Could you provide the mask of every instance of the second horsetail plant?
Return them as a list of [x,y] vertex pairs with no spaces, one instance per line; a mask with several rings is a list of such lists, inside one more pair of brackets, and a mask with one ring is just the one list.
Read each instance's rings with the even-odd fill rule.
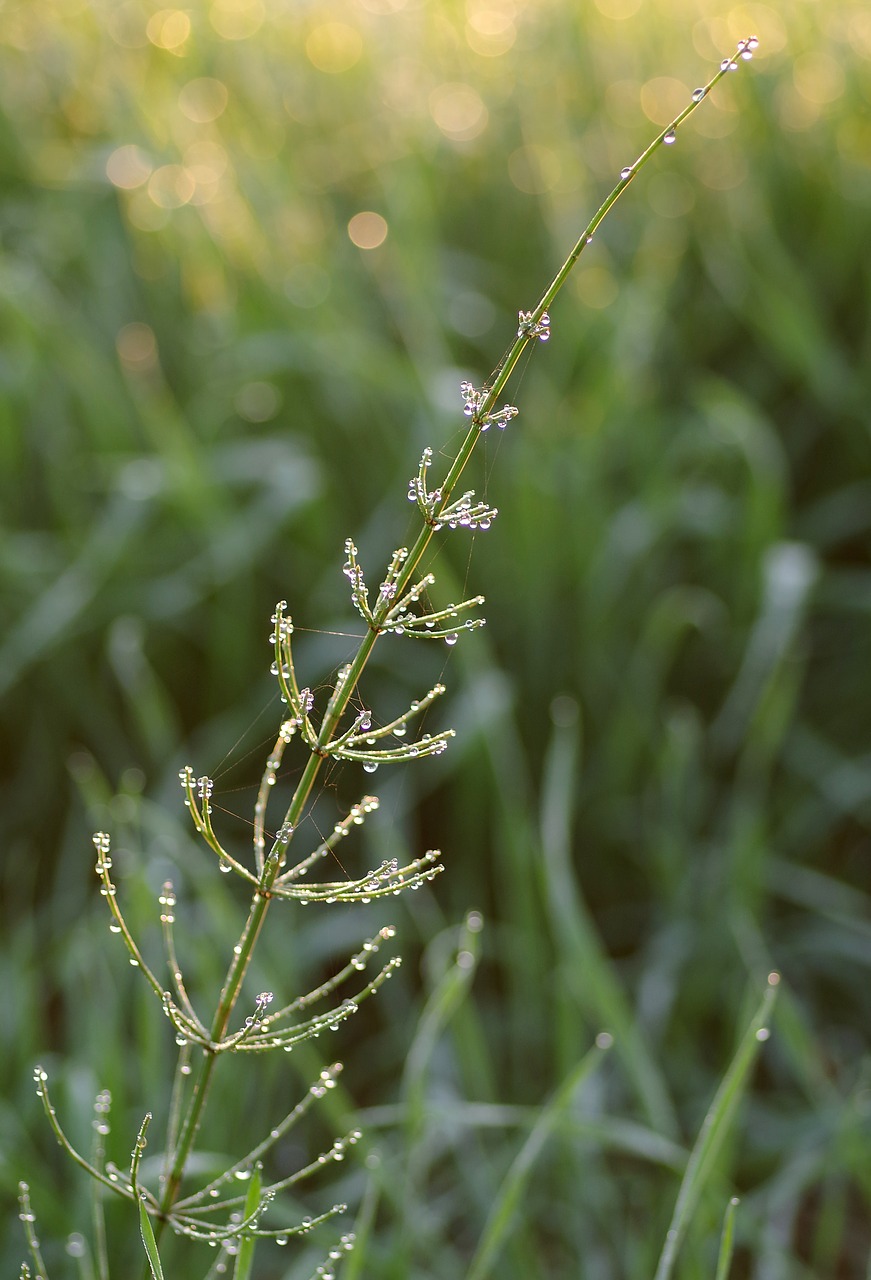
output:
[[[238,875],[252,894],[246,922],[233,948],[216,1008],[205,1017],[190,998],[174,945],[175,892],[168,881],[158,897],[168,978],[150,968],[126,922],[113,880],[110,835],[101,831],[94,836],[97,875],[111,914],[111,930],[121,936],[131,960],[151,988],[174,1032],[178,1055],[159,1178],[147,1185],[140,1166],[152,1114],[145,1114],[125,1168],[105,1157],[111,1099],[106,1091],[96,1097],[93,1151],[86,1157],[77,1151],[60,1125],[42,1066],[35,1069],[36,1088],[56,1139],[99,1185],[95,1203],[95,1273],[98,1280],[108,1280],[109,1270],[102,1192],[129,1202],[131,1230],[139,1228],[151,1276],[162,1277],[159,1243],[164,1231],[217,1247],[208,1275],[232,1271],[241,1280],[250,1274],[254,1243],[261,1238],[284,1244],[346,1210],[339,1203],[317,1217],[273,1225],[268,1212],[275,1196],[346,1153],[361,1137],[354,1129],[312,1162],[289,1176],[270,1181],[263,1168],[272,1148],[337,1081],[339,1062],[322,1071],[303,1099],[221,1175],[192,1190],[197,1140],[217,1063],[229,1055],[286,1050],[346,1021],[394,973],[400,958],[380,959],[381,947],[395,936],[393,927],[382,927],[329,981],[277,1008],[271,990],[242,1000],[245,977],[268,912],[275,902],[368,902],[420,887],[443,870],[437,850],[404,864],[388,859],[354,879],[320,880],[308,877],[349,833],[378,808],[378,799],[365,794],[322,842],[297,854],[298,832],[325,762],[341,760],[361,764],[363,772],[441,754],[448,746],[454,730],[419,734],[416,724],[446,689],[438,683],[387,724],[359,704],[358,685],[378,639],[386,633],[454,645],[461,635],[485,624],[474,612],[484,601],[480,595],[435,610],[427,607],[434,576],[419,569],[434,534],[445,529],[488,529],[498,511],[469,490],[458,494],[459,482],[482,435],[493,428],[504,430],[519,411],[501,396],[525,348],[551,338],[550,311],[564,282],[608,212],[658,148],[673,143],[678,129],[722,78],[752,56],[758,40],[746,38],[620,177],[533,308],[519,311],[515,337],[489,381],[479,388],[466,381],[459,388],[468,430],[444,478],[432,488],[433,449],[426,448],[408,487],[408,499],[419,511],[422,526],[412,546],[397,548],[376,590],[367,585],[353,540],[346,540],[344,572],[350,583],[352,604],[366,625],[354,658],[338,670],[323,705],[299,677],[293,655],[294,624],[283,600],[272,616],[273,670],[286,711],[264,770],[254,809],[251,861],[226,849],[212,823],[212,779],[183,767],[179,778],[194,827],[215,855],[219,871]],[[284,755],[291,746],[308,757],[278,825],[270,825],[267,812]],[[48,1278],[35,1231],[29,1189],[21,1183],[21,1213],[33,1268],[24,1262],[20,1276]],[[330,1250],[315,1275],[331,1280],[341,1257],[354,1246],[353,1236],[345,1233]]]

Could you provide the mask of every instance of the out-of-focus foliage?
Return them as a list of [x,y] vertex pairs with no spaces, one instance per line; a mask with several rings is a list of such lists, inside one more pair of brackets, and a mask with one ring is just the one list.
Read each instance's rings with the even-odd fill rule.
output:
[[[387,640],[369,690],[387,706],[445,669],[461,738],[444,761],[383,783],[379,849],[444,847],[449,873],[399,921],[427,988],[438,985],[452,936],[439,931],[475,904],[488,921],[472,998],[445,1028],[422,1079],[406,1080],[406,1128],[371,1113],[371,1141],[383,1150],[383,1205],[359,1273],[398,1279],[463,1275],[502,1177],[539,1105],[569,1074],[601,1026],[619,1031],[611,1064],[547,1153],[500,1264],[502,1275],[650,1276],[671,1208],[681,1153],[717,1084],[753,986],[776,965],[784,987],[743,1136],[687,1244],[684,1276],[712,1275],[722,1204],[738,1189],[738,1275],[864,1277],[871,1178],[868,1137],[871,500],[871,17],[864,2],[718,5],[712,0],[467,0],[197,0],[180,10],[129,0],[7,0],[0,10],[0,410],[3,969],[2,1188],[28,1176],[47,1238],[88,1220],[74,1175],[52,1169],[29,1078],[35,1055],[64,1054],[66,1103],[85,1115],[98,1085],[111,1083],[133,1134],[168,1058],[164,1025],[126,989],[91,884],[90,830],[112,828],[128,851],[127,893],[153,928],[150,898],[169,868],[189,905],[187,948],[211,993],[236,926],[231,896],[177,822],[179,763],[226,777],[223,805],[243,815],[278,713],[266,675],[268,616],[280,596],[309,634],[299,652],[313,686],[346,656],[354,625],[340,570],[342,539],[353,532],[371,572],[409,532],[405,485],[424,444],[440,447],[461,429],[459,379],[481,382],[612,181],[742,37],[756,31],[761,46],[635,183],[587,253],[553,313],[554,334],[511,390],[522,416],[488,448],[473,480],[503,512],[491,531],[439,560],[440,588],[486,592],[489,630],[415,671],[396,667]],[[412,963],[366,1031],[344,1042],[346,1106],[395,1102],[420,975]],[[288,970],[289,996],[371,924],[333,911],[271,933],[264,959]],[[265,1088],[255,1082],[215,1145],[231,1146]],[[307,1276],[312,1268],[276,1254],[263,1274]],[[12,1275],[22,1251],[12,1230],[1,1261]],[[349,1169],[347,1198],[359,1196],[361,1173]],[[119,1117],[119,1161],[131,1146]]]

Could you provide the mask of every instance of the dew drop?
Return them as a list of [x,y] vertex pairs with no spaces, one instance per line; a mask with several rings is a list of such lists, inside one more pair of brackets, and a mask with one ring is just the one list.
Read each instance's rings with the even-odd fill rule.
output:
[[700,102],[705,96],[707,90],[703,87],[699,87],[694,90],[691,96],[694,102]]
[[451,634],[445,637],[445,644],[450,647],[456,645],[458,638],[456,634]]
[[369,774],[372,774],[377,771],[378,767],[378,763],[376,762],[367,761],[367,762],[363,764],[363,771]]
[[77,1233],[73,1233],[68,1238],[66,1246],[66,1251],[69,1256],[77,1258],[86,1256],[86,1243],[84,1237]]
[[632,176],[633,170],[631,166],[626,166],[621,171],[620,176],[622,181],[628,180]]
[[666,145],[672,145],[676,140],[676,133],[674,129],[669,129],[663,137],[663,143]]

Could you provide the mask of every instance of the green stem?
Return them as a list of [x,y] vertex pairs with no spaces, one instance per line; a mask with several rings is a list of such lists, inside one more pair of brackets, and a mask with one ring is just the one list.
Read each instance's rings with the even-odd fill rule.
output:
[[[481,436],[481,426],[493,409],[527,345],[537,339],[527,328],[522,330],[499,363],[472,420],[472,424],[442,484],[440,502],[429,523],[424,524],[395,582],[395,596],[400,596],[409,585],[433,537],[439,514],[446,508]],[[318,734],[318,750],[312,751],[285,815],[284,822],[297,827],[333,737],[369,659],[391,606],[391,599],[383,599],[373,611],[373,620],[351,663],[340,691],[335,694]],[[592,218],[530,315],[530,328],[539,323],[552,304],[599,225],[639,171],[670,134],[674,134],[728,71],[731,62],[727,60],[706,85],[628,168]],[[267,863],[224,983],[210,1033],[213,1044],[224,1034],[240,991],[250,957],[263,924],[270,900],[270,889],[281,867],[277,842]],[[217,1054],[207,1049],[182,1128],[161,1201],[164,1218],[174,1203],[201,1120]],[[748,42],[741,42],[735,57],[748,47]]]

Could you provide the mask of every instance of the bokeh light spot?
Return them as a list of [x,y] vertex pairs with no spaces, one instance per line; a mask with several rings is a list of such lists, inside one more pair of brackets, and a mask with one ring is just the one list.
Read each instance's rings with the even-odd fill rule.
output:
[[227,153],[220,144],[205,139],[194,143],[187,147],[184,154],[184,169],[194,181],[196,189],[190,201],[197,205],[205,203],[217,196],[221,179],[228,170],[229,162]]
[[623,20],[633,16],[641,6],[642,0],[595,0],[596,7],[603,16],[617,20]]
[[388,225],[385,219],[378,213],[369,211],[363,211],[353,216],[348,224],[348,234],[353,243],[359,248],[369,250],[376,248],[382,244],[388,235]]
[[113,151],[106,162],[106,173],[111,183],[121,189],[132,190],[144,184],[150,177],[154,166],[145,152],[136,145],[128,144],[120,147]]
[[141,322],[132,322],[122,327],[116,335],[115,344],[117,353],[123,365],[134,371],[141,372],[153,368],[157,362],[157,343],[155,333],[149,325]]
[[209,15],[210,23],[219,36],[226,40],[235,41],[247,39],[256,34],[264,22],[265,12],[262,0],[213,0]]
[[594,309],[603,309],[611,305],[618,296],[619,288],[614,276],[608,268],[600,265],[594,265],[578,273],[575,284],[576,292],[584,304]]
[[175,209],[189,203],[195,193],[196,185],[194,178],[183,165],[172,164],[161,166],[151,176],[148,183],[148,195],[155,205],[163,209]]
[[741,152],[735,147],[716,151],[704,152],[697,157],[697,171],[702,183],[712,190],[719,191],[730,190],[741,185],[747,177],[747,165]]
[[124,48],[143,48],[149,43],[143,24],[143,16],[139,5],[130,0],[113,7],[106,15],[106,28],[110,37],[115,43]]
[[690,103],[691,91],[687,86],[675,78],[660,76],[647,81],[641,88],[640,97],[642,109],[649,120],[658,125],[667,125]]
[[856,53],[865,58],[871,60],[871,11],[866,11],[854,14],[849,23],[849,41]]
[[146,25],[146,34],[150,42],[157,47],[175,53],[180,53],[191,32],[191,22],[187,13],[182,10],[163,9],[156,12],[150,17]]
[[327,22],[315,27],[310,33],[306,41],[306,53],[312,65],[321,71],[330,74],[339,74],[348,70],[358,62],[363,52],[363,38],[356,28],[341,22]]
[[[146,187],[142,187],[133,192],[127,204],[126,211],[127,219],[133,227],[146,232],[155,232],[167,226],[170,218],[169,211],[157,206],[150,197]],[[136,268],[137,272],[143,279],[160,279],[161,271],[155,267],[153,263],[141,259]]]
[[809,102],[819,105],[825,105],[834,101],[844,93],[845,79],[843,69],[836,59],[823,50],[812,50],[797,56],[793,64],[793,82],[798,93]]
[[224,83],[214,78],[202,77],[190,81],[180,89],[178,100],[180,110],[190,120],[196,123],[208,123],[218,118],[225,110],[228,100],[228,91]]
[[484,0],[483,5],[468,4],[468,19],[465,31],[467,43],[472,50],[483,56],[495,57],[505,53],[514,45],[517,35],[515,20],[515,6],[511,3],[499,4],[497,0]]
[[[787,35],[785,23],[781,15],[768,5],[759,3],[741,4],[730,12],[727,21],[728,31],[732,45],[750,33],[757,34],[761,44],[753,58],[766,58],[782,50],[787,44]],[[720,51],[724,55],[733,49],[727,47],[723,46]]]
[[530,144],[514,150],[508,158],[508,170],[511,181],[517,189],[527,194],[540,194],[554,189],[559,182],[562,166],[558,155],[548,147],[535,144]]
[[281,396],[273,384],[263,381],[252,381],[240,388],[234,399],[234,405],[239,416],[253,423],[265,422],[275,417],[281,405]]
[[436,125],[447,138],[458,141],[470,140],[478,136],[486,129],[488,121],[487,109],[479,94],[471,87],[463,83],[445,82],[430,94],[429,101],[430,113]]

